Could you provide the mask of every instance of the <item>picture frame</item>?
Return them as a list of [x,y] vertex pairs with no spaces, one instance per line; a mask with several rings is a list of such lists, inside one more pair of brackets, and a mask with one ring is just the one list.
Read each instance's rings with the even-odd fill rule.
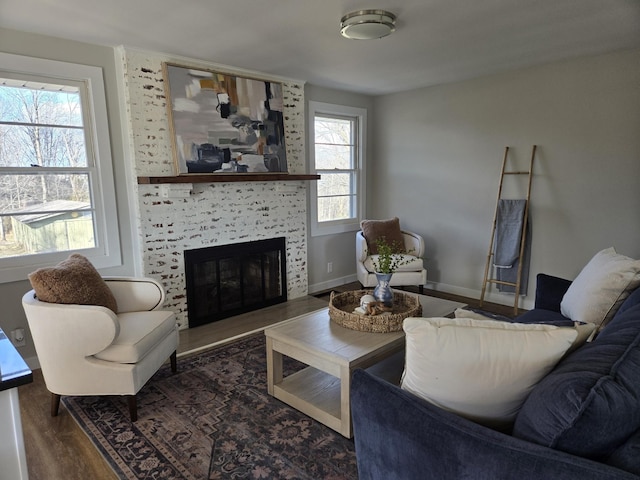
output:
[[287,173],[283,107],[283,87],[281,83],[237,75],[205,68],[194,68],[163,61],[163,72],[176,175],[200,174],[248,174]]

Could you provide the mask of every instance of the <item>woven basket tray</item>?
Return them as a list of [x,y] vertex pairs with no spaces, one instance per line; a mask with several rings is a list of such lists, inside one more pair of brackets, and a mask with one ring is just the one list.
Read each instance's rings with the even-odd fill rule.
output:
[[372,290],[359,290],[340,293],[331,292],[329,307],[329,315],[331,320],[341,326],[354,330],[377,333],[385,333],[398,331],[402,329],[403,320],[408,317],[421,316],[422,312],[422,307],[417,297],[399,292],[394,292],[393,310],[390,314],[378,315],[361,315],[353,312],[355,308],[360,306],[360,298],[367,294],[372,295]]

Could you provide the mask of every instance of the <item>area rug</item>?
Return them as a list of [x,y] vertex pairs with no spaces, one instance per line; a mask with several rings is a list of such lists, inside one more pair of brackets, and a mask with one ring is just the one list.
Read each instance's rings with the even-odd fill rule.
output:
[[[130,423],[126,399],[119,397],[63,397],[63,404],[121,479],[358,479],[353,442],[267,394],[264,334],[259,334],[195,355],[178,359],[178,373],[172,374],[168,365],[162,367],[138,394],[138,421]],[[302,366],[295,361],[285,362],[286,375]]]

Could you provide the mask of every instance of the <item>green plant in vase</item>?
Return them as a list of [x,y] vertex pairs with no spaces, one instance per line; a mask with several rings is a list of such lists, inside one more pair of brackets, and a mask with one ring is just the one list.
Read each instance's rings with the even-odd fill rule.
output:
[[385,306],[390,307],[393,305],[393,293],[389,284],[393,273],[401,266],[409,263],[414,259],[407,257],[400,245],[395,242],[387,243],[385,238],[381,237],[376,242],[378,251],[377,258],[373,255],[371,259],[375,270],[378,283],[374,290],[373,295],[376,301],[382,302]]
[[[397,242],[387,243],[385,237],[381,237],[376,241],[377,249],[377,260],[372,255],[372,262],[376,273],[392,274],[401,266],[410,263],[412,259],[406,257],[402,247],[397,244]],[[410,255],[412,252],[405,252]]]

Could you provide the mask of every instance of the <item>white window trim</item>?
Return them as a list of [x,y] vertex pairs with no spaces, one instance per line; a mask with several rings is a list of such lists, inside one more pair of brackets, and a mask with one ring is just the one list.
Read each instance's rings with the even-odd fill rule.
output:
[[359,164],[356,170],[356,182],[357,210],[355,219],[338,220],[329,222],[318,222],[317,209],[317,182],[311,182],[310,195],[310,229],[312,237],[354,231],[358,231],[365,211],[366,179],[366,154],[367,110],[363,108],[332,104],[321,102],[309,101],[308,112],[308,118],[309,132],[308,136],[309,150],[309,169],[310,173],[316,173],[315,164],[315,117],[319,114],[353,117],[358,118],[358,154]]
[[[85,131],[92,136],[88,141],[88,148],[92,149],[95,164],[92,181],[92,199],[95,210],[96,240],[96,247],[77,251],[89,259],[96,268],[114,267],[122,264],[117,212],[106,100],[102,69],[97,67],[3,53],[0,52],[0,63],[2,70],[18,74],[37,75],[83,82],[87,88],[88,98],[84,98],[83,109],[89,109],[86,116],[91,122]],[[0,259],[0,284],[27,279],[28,274],[38,268],[52,265],[67,258],[71,252],[60,252],[18,256]]]

